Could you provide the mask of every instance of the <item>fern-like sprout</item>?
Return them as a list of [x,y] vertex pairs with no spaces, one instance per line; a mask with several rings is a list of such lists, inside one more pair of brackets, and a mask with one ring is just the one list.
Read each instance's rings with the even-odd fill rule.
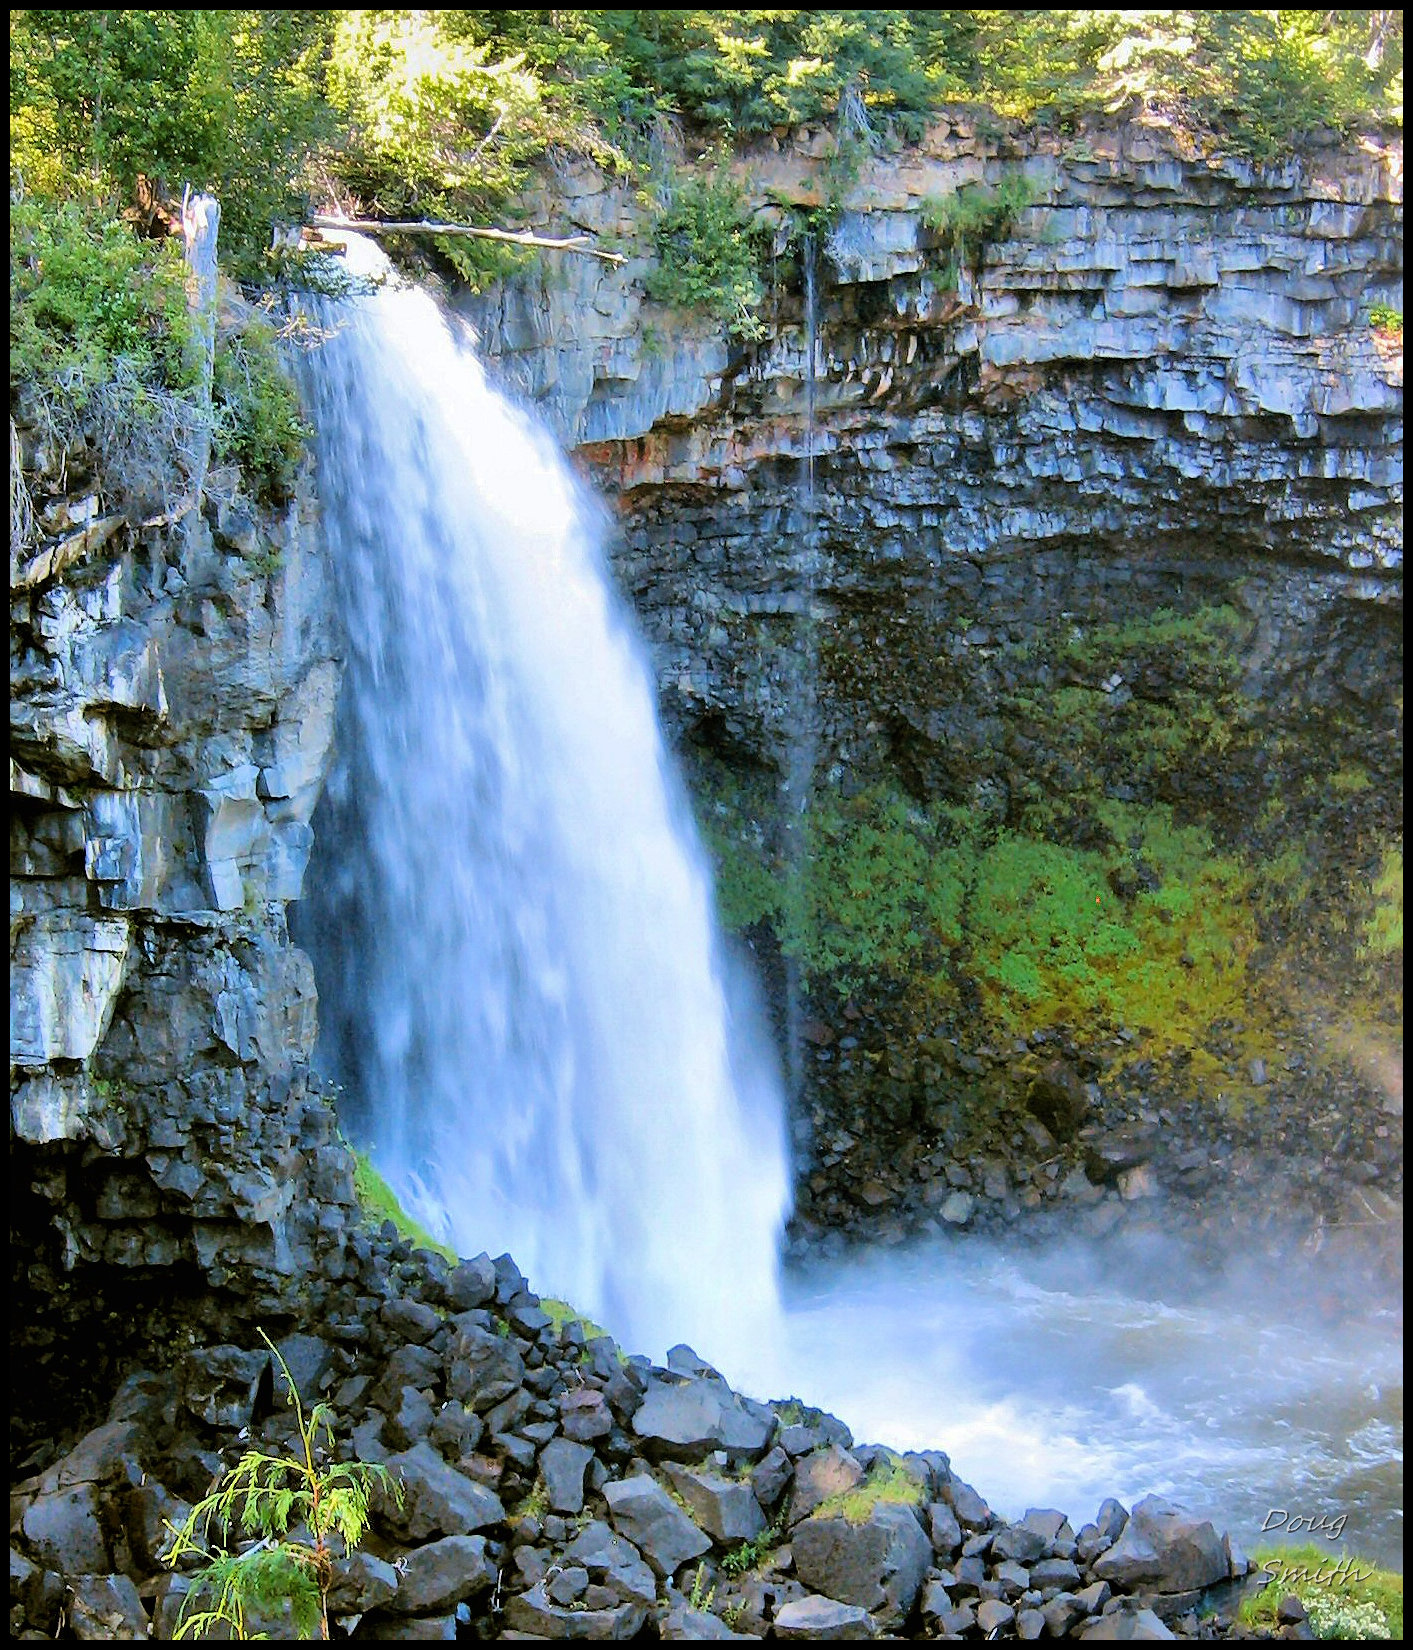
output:
[[[367,1530],[373,1489],[381,1488],[401,1506],[402,1488],[383,1465],[321,1460],[320,1438],[333,1443],[332,1411],[320,1402],[307,1411],[286,1361],[262,1329],[259,1333],[283,1374],[298,1433],[298,1453],[274,1456],[257,1449],[248,1450],[193,1509],[180,1529],[170,1525],[174,1538],[166,1560],[172,1566],[189,1552],[207,1560],[192,1582],[211,1596],[209,1606],[184,1612],[175,1637],[200,1639],[221,1628],[239,1640],[250,1638],[248,1617],[288,1605],[292,1629],[298,1638],[328,1639],[327,1595],[333,1578],[332,1535],[340,1537],[346,1551],[358,1546]],[[226,1549],[234,1530],[251,1543],[235,1553]],[[211,1540],[214,1524],[220,1541]]]

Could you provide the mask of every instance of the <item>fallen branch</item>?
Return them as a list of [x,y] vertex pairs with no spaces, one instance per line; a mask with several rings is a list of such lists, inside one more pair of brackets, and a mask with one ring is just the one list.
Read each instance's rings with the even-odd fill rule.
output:
[[472,237],[542,249],[577,253],[615,264],[625,263],[625,256],[594,247],[586,237],[558,238],[540,236],[528,231],[514,232],[484,227],[421,221],[386,221],[353,219],[315,213],[311,222],[316,229],[375,234],[419,234]]

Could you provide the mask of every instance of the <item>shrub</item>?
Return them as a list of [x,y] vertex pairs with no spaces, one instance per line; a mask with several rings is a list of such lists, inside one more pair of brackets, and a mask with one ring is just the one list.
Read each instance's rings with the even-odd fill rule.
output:
[[297,390],[279,358],[273,329],[256,317],[219,334],[214,365],[213,389],[217,454],[236,461],[261,495],[273,498],[288,496],[312,429],[303,418]]
[[1020,212],[1031,202],[1034,193],[1027,178],[1020,171],[1006,174],[995,187],[979,184],[964,185],[952,195],[928,197],[922,204],[921,219],[935,237],[953,276],[962,268],[975,269],[980,263],[987,246],[1006,237]]
[[10,383],[47,380],[67,383],[76,399],[114,375],[120,363],[131,376],[157,387],[183,389],[192,384],[186,350],[189,335],[183,262],[174,242],[141,243],[127,225],[102,209],[77,202],[46,202],[27,195],[12,201],[10,239]]
[[732,335],[749,341],[760,337],[764,331],[758,312],[765,291],[758,269],[759,243],[745,207],[743,191],[721,166],[705,176],[685,176],[677,182],[670,204],[658,215],[653,231],[659,262],[648,278],[647,291],[653,299],[683,307],[699,307],[726,324]]

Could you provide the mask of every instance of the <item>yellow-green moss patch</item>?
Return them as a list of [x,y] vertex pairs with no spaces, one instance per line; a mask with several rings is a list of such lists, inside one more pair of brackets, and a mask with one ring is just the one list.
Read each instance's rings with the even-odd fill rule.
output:
[[1329,1547],[1309,1543],[1258,1549],[1252,1556],[1253,1571],[1264,1571],[1272,1579],[1261,1591],[1244,1599],[1238,1617],[1247,1626],[1275,1627],[1279,1602],[1294,1593],[1304,1605],[1317,1636],[1324,1639],[1401,1640],[1403,1636],[1403,1576]]

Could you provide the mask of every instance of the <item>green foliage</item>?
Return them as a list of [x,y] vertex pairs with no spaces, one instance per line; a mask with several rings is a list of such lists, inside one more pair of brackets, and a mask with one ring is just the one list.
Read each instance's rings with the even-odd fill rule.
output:
[[[475,222],[498,213],[528,178],[529,165],[556,135],[556,125],[539,83],[518,55],[500,56],[494,43],[477,40],[474,13],[352,11],[339,14],[328,69],[329,98],[349,134],[338,162],[341,179],[368,213],[394,218],[423,217]],[[473,288],[523,267],[526,254],[512,247],[448,238],[435,245]]]
[[390,1220],[402,1237],[415,1246],[437,1253],[453,1263],[458,1259],[452,1248],[435,1240],[405,1212],[393,1191],[374,1167],[367,1153],[355,1150],[355,1193],[364,1216],[374,1227]]
[[760,247],[744,203],[744,192],[721,165],[708,174],[684,176],[677,181],[670,203],[653,224],[659,262],[646,281],[650,297],[680,307],[700,307],[726,324],[732,335],[748,340],[760,338],[764,328],[757,312],[766,292],[758,271]]
[[1371,306],[1369,314],[1369,322],[1372,329],[1401,337],[1403,330],[1403,312],[1390,306],[1381,304]]
[[977,268],[987,246],[1006,237],[1019,214],[1033,200],[1033,190],[1025,175],[1017,171],[1006,174],[995,187],[979,184],[964,185],[951,195],[930,197],[923,202],[921,215],[924,225],[932,232],[951,269]]
[[1260,1549],[1252,1555],[1253,1570],[1270,1577],[1266,1586],[1242,1600],[1238,1620],[1246,1627],[1274,1629],[1279,1601],[1293,1593],[1302,1600],[1317,1638],[1401,1641],[1403,1634],[1403,1577],[1354,1556],[1311,1543]]
[[368,1528],[372,1492],[377,1488],[401,1505],[402,1489],[382,1465],[328,1460],[326,1449],[333,1441],[330,1410],[320,1403],[307,1412],[283,1357],[262,1330],[261,1336],[284,1376],[295,1417],[298,1452],[277,1457],[252,1449],[219,1479],[212,1491],[195,1505],[180,1529],[169,1525],[173,1538],[165,1561],[174,1568],[188,1552],[206,1560],[206,1566],[195,1573],[188,1607],[185,1611],[176,1638],[250,1638],[251,1619],[287,1609],[295,1638],[328,1638],[326,1599],[333,1574],[333,1537],[348,1551],[359,1546]]
[[784,1512],[765,1530],[751,1540],[743,1541],[723,1557],[721,1564],[722,1571],[729,1576],[738,1577],[756,1568],[768,1553],[784,1543],[788,1534]]
[[55,205],[27,195],[10,203],[10,382],[58,381],[68,385],[79,402],[88,390],[113,376],[120,361],[134,378],[160,388],[190,388],[187,349],[189,331],[182,259],[172,243],[141,243],[127,225],[101,210],[74,200]]
[[278,355],[274,331],[261,319],[250,318],[238,327],[219,333],[214,365],[213,386],[217,453],[237,462],[262,495],[277,498],[289,495],[311,430],[302,415],[298,394]]
[[699,1564],[695,1573],[688,1600],[689,1606],[692,1610],[700,1612],[709,1612],[715,1599],[716,1585],[707,1586],[705,1566]]
[[978,82],[997,106],[1009,113],[1073,121],[1088,113],[1144,106],[1165,115],[1196,138],[1262,160],[1275,159],[1293,140],[1324,126],[1344,130],[1364,120],[1402,119],[1402,18],[1389,12],[1246,11],[1087,11],[1064,9],[981,15],[971,40]]
[[737,135],[791,126],[834,115],[851,92],[878,118],[896,117],[915,135],[927,110],[959,85],[942,64],[929,61],[927,13],[875,11],[627,11],[586,13],[604,51],[622,62],[633,85],[654,88],[676,111],[708,127]]
[[323,59],[335,13],[304,11],[94,11],[40,9],[11,12],[11,165],[32,189],[52,197],[78,193],[119,205],[133,201],[139,175],[156,181],[179,196],[185,183],[215,193],[223,204],[222,239],[227,262],[244,272],[253,269],[270,238],[270,222],[300,217],[304,209],[303,175],[311,151],[329,137],[333,126],[322,92]]
[[142,500],[159,479],[190,459],[201,433],[210,435],[215,456],[236,462],[259,495],[279,498],[289,492],[309,434],[292,381],[279,359],[274,331],[256,314],[218,328],[210,409],[201,402],[183,262],[174,240],[143,241],[107,210],[84,201],[45,202],[27,194],[11,204],[11,392],[23,385],[62,445],[81,438],[94,443],[103,462],[105,487],[114,501]]
[[587,1339],[605,1337],[609,1333],[603,1327],[567,1302],[557,1298],[541,1297],[539,1306],[552,1320],[557,1332],[563,1329],[565,1324],[572,1322],[580,1324]]

